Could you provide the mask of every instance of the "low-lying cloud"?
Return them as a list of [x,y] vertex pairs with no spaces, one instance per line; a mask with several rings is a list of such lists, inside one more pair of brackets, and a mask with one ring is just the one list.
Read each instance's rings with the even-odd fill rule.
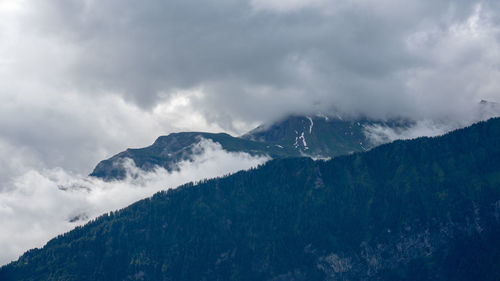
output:
[[144,111],[136,105],[126,101],[120,95],[105,95],[93,97],[70,92],[61,96],[30,93],[18,96],[8,93],[4,95],[0,94],[0,158],[5,160],[0,162],[0,191],[5,188],[7,182],[31,169],[41,170],[62,167],[67,171],[87,175],[98,162],[130,147],[143,147],[151,144],[158,136],[180,131],[198,131],[219,132],[223,129],[216,124],[207,122],[202,115],[195,111],[191,103],[185,96],[197,96],[196,90],[188,93],[181,92],[156,105],[152,112]]
[[435,123],[429,120],[419,121],[415,123],[408,126],[396,127],[392,127],[380,124],[367,126],[364,129],[365,134],[369,139],[372,144],[378,145],[402,139],[412,139],[425,136],[430,137],[438,136],[457,128],[452,126],[448,124],[443,124]]
[[370,140],[373,145],[378,145],[400,139],[412,139],[425,136],[430,137],[439,136],[451,131],[471,125],[476,122],[483,121],[495,117],[500,116],[500,103],[482,101],[471,108],[470,117],[469,119],[453,119],[448,116],[448,117],[442,120],[425,119],[419,120],[404,120],[397,126],[392,126],[380,124],[369,125],[364,127],[364,133]]
[[257,166],[267,161],[268,157],[253,157],[245,153],[225,152],[220,145],[209,140],[203,140],[195,146],[195,150],[203,153],[193,156],[193,160],[187,160],[179,163],[179,170],[170,173],[162,168],[158,168],[153,172],[145,172],[137,168],[131,159],[126,164],[129,175],[124,181],[105,182],[97,178],[80,176],[70,173],[60,168],[39,171],[35,170],[28,171],[14,180],[10,189],[0,193],[0,221],[2,221],[2,231],[0,231],[0,264],[4,264],[15,259],[25,251],[31,248],[43,246],[50,238],[63,233],[101,214],[124,207],[140,199],[151,196],[158,191],[173,188],[183,183],[216,177]]

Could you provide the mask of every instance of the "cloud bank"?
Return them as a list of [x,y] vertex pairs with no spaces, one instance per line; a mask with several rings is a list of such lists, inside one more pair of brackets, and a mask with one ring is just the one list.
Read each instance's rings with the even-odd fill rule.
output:
[[[92,96],[115,92],[147,111],[179,90],[198,89],[204,94],[191,98],[206,119],[222,124],[225,129],[233,129],[231,119],[239,119],[244,122],[276,117],[290,111],[338,111],[348,114],[360,114],[383,118],[395,116],[438,118],[451,115],[455,118],[465,118],[470,105],[482,99],[498,99],[498,53],[498,4],[494,1],[398,1],[394,0],[326,1],[281,0],[277,1],[219,1],[215,2],[147,0],[140,3],[133,1],[63,1],[51,0],[29,5],[19,0],[22,14],[17,27],[28,35],[17,38],[21,46],[28,45],[26,50],[15,48],[6,54],[24,58],[10,63],[31,78],[44,78],[43,84],[49,83],[66,88],[70,87]],[[30,67],[35,63],[45,71],[40,75],[40,69]],[[32,45],[39,46],[35,52]],[[45,65],[51,65],[48,72]]]
[[72,174],[60,168],[40,171],[30,170],[13,180],[11,188],[7,191],[0,192],[0,221],[2,221],[2,231],[0,231],[0,264],[5,264],[15,259],[25,251],[31,248],[43,246],[50,238],[68,231],[78,225],[82,225],[90,219],[107,212],[122,208],[138,200],[151,196],[157,191],[169,189],[190,181],[195,181],[224,175],[263,164],[269,158],[263,157],[253,157],[245,153],[234,153],[224,151],[220,145],[209,140],[203,140],[194,148],[202,153],[197,155],[190,161],[186,160],[179,164],[179,170],[170,173],[162,168],[158,168],[153,172],[146,173],[135,166],[131,159],[127,164],[129,177],[123,181],[105,182],[99,179]]

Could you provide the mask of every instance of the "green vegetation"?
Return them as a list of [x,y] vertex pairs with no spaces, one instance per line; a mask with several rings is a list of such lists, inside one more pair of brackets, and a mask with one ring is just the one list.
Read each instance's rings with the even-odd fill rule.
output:
[[211,133],[195,132],[185,132],[183,133],[174,133],[167,136],[160,137],[149,147],[137,149],[129,149],[116,155],[109,159],[101,161],[90,175],[108,180],[123,179],[126,175],[126,170],[123,166],[119,164],[123,159],[128,158],[133,160],[136,166],[146,171],[152,170],[157,166],[163,167],[169,171],[175,170],[179,161],[191,159],[195,154],[200,152],[193,151],[195,145],[202,139],[210,140],[217,143],[221,144],[223,149],[230,152],[245,152],[254,155],[268,155],[274,158],[280,158],[290,156],[300,156],[298,152],[291,149],[284,149],[264,143],[233,137],[224,133],[215,134]]
[[[127,170],[120,164],[125,158],[132,159],[137,167],[148,172],[158,166],[164,168],[169,171],[177,169],[177,163],[183,160],[190,160],[198,153],[194,147],[202,139],[210,140],[220,144],[224,150],[231,152],[244,152],[253,155],[267,155],[274,159],[292,157],[298,157],[306,155],[325,158],[338,156],[366,150],[374,146],[367,138],[364,132],[364,125],[382,124],[366,120],[348,121],[337,119],[327,119],[320,117],[311,118],[295,116],[291,116],[266,128],[260,127],[240,137],[233,137],[224,133],[217,134],[200,132],[190,132],[174,133],[167,136],[161,136],[151,146],[138,149],[129,149],[99,163],[90,175],[107,180],[125,179]],[[396,127],[404,127],[405,123],[384,123],[384,125]]]
[[[394,122],[383,123],[363,119],[355,120],[344,120],[335,118],[329,119],[321,117],[311,117],[292,116],[274,124],[268,128],[258,128],[242,136],[242,138],[264,142],[273,145],[280,145],[284,147],[299,149],[304,153],[313,156],[332,157],[349,154],[355,152],[361,152],[374,146],[370,141],[365,134],[364,127],[377,124],[393,127],[403,127],[408,124],[401,122],[400,123]],[[307,149],[299,136],[303,134]]]
[[368,152],[339,157],[326,162],[300,158],[273,160],[259,168],[225,177],[183,186],[138,202],[122,210],[106,214],[84,226],[51,240],[44,248],[29,251],[18,260],[0,269],[0,280],[389,280],[500,280],[500,119],[496,118],[437,138],[421,138],[409,141],[399,141],[378,147]]

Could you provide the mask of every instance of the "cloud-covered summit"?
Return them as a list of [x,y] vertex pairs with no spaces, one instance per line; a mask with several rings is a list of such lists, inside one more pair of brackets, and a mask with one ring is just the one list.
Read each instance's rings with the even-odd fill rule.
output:
[[1,183],[14,173],[32,168],[63,167],[79,173],[87,173],[96,162],[128,147],[143,147],[160,135],[187,130],[241,134],[263,122],[267,123],[289,114],[338,112],[344,115],[383,118],[401,117],[463,123],[475,118],[475,107],[480,100],[499,101],[500,30],[499,5],[496,1],[335,0],[207,1],[178,0],[168,1],[150,0],[138,2],[130,0],[86,1],[66,0],[0,0],[0,152],[2,157],[14,160],[1,165]]
[[263,122],[275,120],[288,114],[339,112],[344,115],[383,118],[399,117],[465,123],[475,118],[475,107],[480,100],[499,101],[500,30],[499,5],[496,1],[345,0],[199,1],[186,0],[160,1],[110,0],[106,1],[46,0],[39,1],[1,0],[0,7],[0,147],[1,154],[15,160],[17,164],[1,163],[3,175],[27,166],[41,168],[62,166],[81,173],[87,171],[98,161],[127,147],[144,146],[157,136],[183,130],[218,131],[240,134]]

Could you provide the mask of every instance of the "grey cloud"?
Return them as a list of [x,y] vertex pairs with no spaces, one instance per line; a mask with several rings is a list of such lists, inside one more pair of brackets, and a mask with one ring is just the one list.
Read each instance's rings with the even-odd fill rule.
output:
[[[271,121],[290,113],[327,113],[335,111],[351,116],[362,115],[378,118],[405,117],[415,119],[451,120],[466,123],[473,119],[475,105],[480,99],[500,100],[499,83],[500,45],[499,4],[494,1],[398,1],[394,0],[332,1],[234,1],[150,0],[146,1],[44,0],[22,5],[20,11],[0,12],[4,22],[0,26],[0,56],[10,59],[0,61],[0,140],[39,159],[37,166],[64,166],[79,172],[87,171],[100,159],[130,146],[147,145],[158,135],[177,130],[223,130],[239,134],[260,122]],[[172,100],[183,94],[189,105],[168,109]]]
[[[134,1],[48,1],[48,17],[43,19],[44,29],[83,50],[80,58],[72,67],[71,81],[86,91],[100,93],[104,91],[117,92],[145,108],[150,108],[161,99],[160,93],[169,93],[173,90],[204,86],[209,89],[205,99],[199,103],[200,109],[212,113],[218,111],[222,117],[217,122],[225,122],[242,114],[250,121],[282,115],[290,110],[279,92],[288,92],[285,98],[294,100],[298,95],[302,104],[295,111],[314,111],[319,103],[323,111],[336,109],[348,113],[388,117],[406,114],[410,117],[435,114],[441,107],[428,112],[414,107],[416,98],[424,103],[434,101],[426,97],[433,95],[452,101],[457,94],[471,103],[479,101],[476,95],[434,85],[432,81],[416,81],[430,87],[415,94],[406,85],[416,76],[413,72],[421,70],[450,72],[436,59],[433,48],[449,31],[450,26],[466,21],[473,13],[478,3],[482,3],[483,11],[492,13],[491,25],[497,22],[497,5],[492,1],[473,2],[465,1],[342,1],[320,2],[316,5],[286,12],[252,9],[252,3],[241,1],[200,2],[196,1],[147,1],[139,3]],[[482,62],[481,48],[498,48],[494,44],[464,51],[464,57],[454,57],[452,66],[465,67]],[[436,38],[428,37],[429,42],[413,51],[408,49],[407,40],[414,32],[428,32],[427,28],[437,32]],[[235,101],[225,107],[220,105],[244,95],[247,102],[243,107]],[[261,88],[269,88],[266,99],[258,95]],[[274,114],[264,115],[256,112],[263,107]],[[234,88],[225,85],[234,81],[238,83]],[[471,77],[478,82],[484,82],[482,77]],[[498,36],[498,30],[490,30],[492,36]],[[482,66],[477,71],[489,71]],[[463,83],[456,81],[459,89]]]

